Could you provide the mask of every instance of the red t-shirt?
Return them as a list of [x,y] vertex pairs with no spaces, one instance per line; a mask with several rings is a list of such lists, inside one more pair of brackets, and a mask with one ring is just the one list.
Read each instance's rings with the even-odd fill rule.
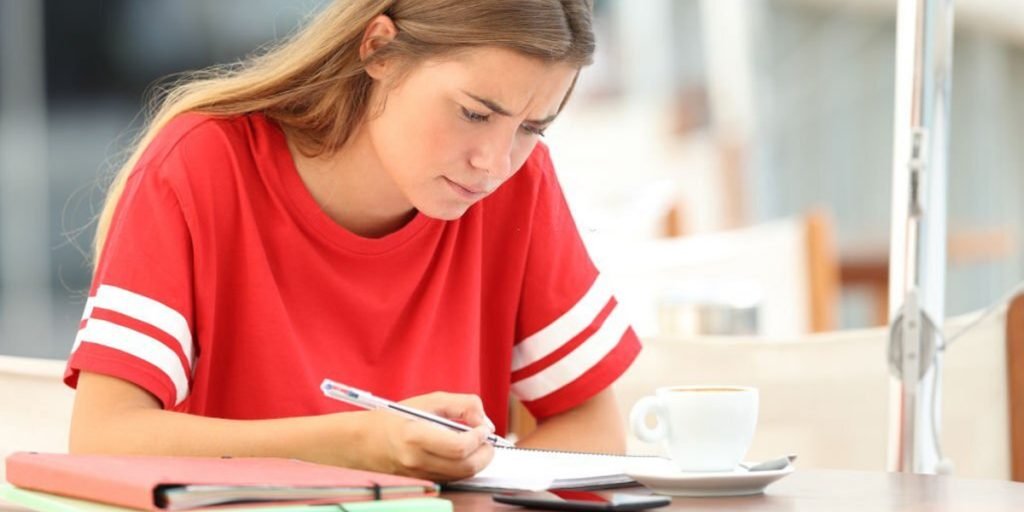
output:
[[510,390],[540,419],[575,407],[612,383],[630,364],[640,349],[638,340],[585,250],[558,185],[546,147],[539,144],[516,176],[454,221],[440,221],[420,214],[396,232],[377,239],[362,238],[337,225],[318,206],[297,174],[282,131],[273,121],[260,114],[227,118],[188,114],[173,120],[152,142],[129,177],[111,223],[64,380],[74,387],[80,370],[112,375],[136,384],[158,398],[166,408],[212,417],[250,419],[313,415],[352,409],[322,395],[318,384],[327,377],[396,401],[437,390],[478,394],[500,433],[505,433]]

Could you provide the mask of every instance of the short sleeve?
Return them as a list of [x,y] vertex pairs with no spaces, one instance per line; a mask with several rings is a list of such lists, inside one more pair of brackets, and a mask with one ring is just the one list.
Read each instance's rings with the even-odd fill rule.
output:
[[158,163],[136,168],[128,179],[115,211],[93,280],[80,327],[69,358],[64,378],[66,384],[75,388],[81,370],[114,376],[136,384],[156,397],[168,409],[180,404],[188,395],[195,354],[193,346],[193,283],[192,244],[182,205],[167,176],[175,173],[175,166],[185,164],[172,153]]
[[512,391],[535,417],[544,418],[566,411],[584,402],[609,386],[626,370],[639,353],[640,343],[627,318],[625,310],[619,306],[609,287],[589,257],[566,203],[545,148],[540,147],[536,164],[542,167],[533,218],[523,286],[517,322],[517,336],[512,355]]

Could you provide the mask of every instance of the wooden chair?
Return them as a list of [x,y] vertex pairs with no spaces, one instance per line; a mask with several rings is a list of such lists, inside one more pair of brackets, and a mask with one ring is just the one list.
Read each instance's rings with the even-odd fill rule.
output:
[[651,239],[626,243],[595,233],[584,233],[584,238],[595,261],[613,285],[617,297],[630,311],[634,325],[643,336],[669,333],[659,331],[655,319],[664,296],[693,283],[713,286],[730,282],[747,284],[758,292],[759,312],[758,335],[792,335],[833,330],[837,324],[839,268],[829,215],[820,211],[813,211],[802,216],[779,219],[738,229],[683,237]]
[[[887,240],[862,241],[856,249],[848,248],[839,263],[839,278],[841,290],[861,289],[867,292],[872,310],[871,319],[872,325],[884,325],[888,323],[889,245]],[[1017,243],[1013,228],[1008,226],[996,226],[991,228],[963,228],[953,229],[948,233],[947,248],[948,259],[951,266],[966,265],[1004,261],[1016,256]]]
[[[888,335],[886,327],[778,338],[744,337],[655,338],[646,340],[645,349],[636,363],[615,386],[623,416],[637,400],[659,386],[679,384],[733,384],[757,386],[761,391],[761,410],[758,430],[748,458],[755,460],[797,452],[802,467],[878,470],[886,469],[889,416],[889,392],[891,380],[885,358]],[[1020,296],[949,346],[943,364],[941,439],[944,453],[954,461],[956,476],[1024,480],[1024,296]],[[976,316],[966,315],[948,320],[944,329],[947,335],[957,332]],[[661,449],[630,438],[629,450],[634,453],[656,453]]]

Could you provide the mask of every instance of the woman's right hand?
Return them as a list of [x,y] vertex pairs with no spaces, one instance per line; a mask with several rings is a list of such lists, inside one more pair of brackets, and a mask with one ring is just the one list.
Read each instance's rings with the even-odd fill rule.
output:
[[479,398],[474,395],[442,393],[433,393],[412,398],[402,403],[475,427],[467,432],[456,432],[434,424],[385,411],[366,411],[258,420],[221,419],[164,410],[157,399],[139,386],[119,378],[83,371],[79,377],[71,426],[69,449],[73,453],[91,453],[190,456],[280,457],[297,458],[315,462],[418,477],[443,482],[469,477],[483,469],[493,457],[493,447],[484,440],[491,431]]
[[430,422],[413,419],[382,410],[365,413],[368,420],[365,425],[367,433],[370,469],[390,473],[428,479],[439,482],[447,482],[473,476],[489,464],[494,454],[493,446],[486,441],[486,436],[492,432],[479,397],[475,395],[437,392],[411,398],[400,403],[465,424],[474,428],[466,432],[457,432]]

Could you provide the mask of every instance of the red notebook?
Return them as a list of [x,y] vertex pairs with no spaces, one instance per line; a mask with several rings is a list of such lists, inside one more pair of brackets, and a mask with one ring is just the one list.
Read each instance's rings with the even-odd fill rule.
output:
[[16,487],[126,507],[147,510],[172,510],[240,503],[305,504],[432,496],[438,495],[438,486],[430,481],[385,474],[316,464],[292,459],[77,455],[18,452],[6,458],[6,479]]

